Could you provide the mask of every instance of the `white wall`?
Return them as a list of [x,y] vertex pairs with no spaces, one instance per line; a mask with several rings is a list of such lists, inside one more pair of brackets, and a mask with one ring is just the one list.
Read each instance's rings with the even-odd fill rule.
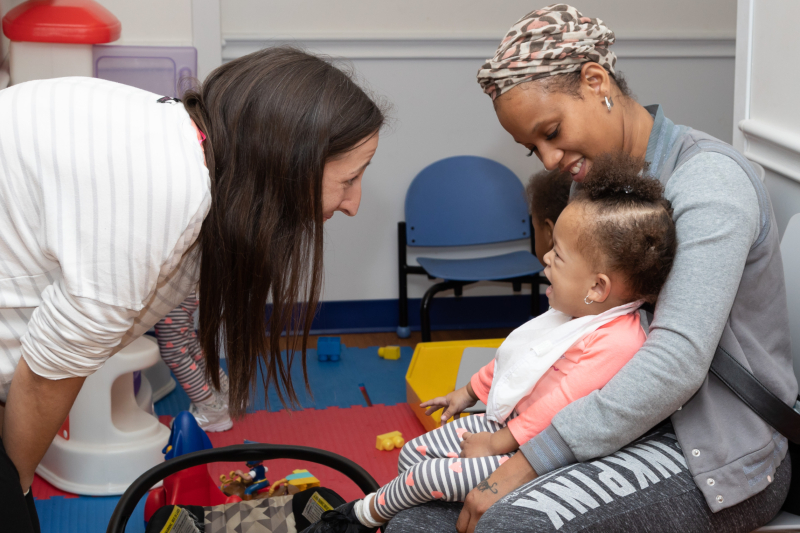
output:
[[[537,160],[525,158],[525,149],[515,145],[495,119],[491,104],[475,81],[475,74],[484,59],[492,56],[500,39],[514,21],[537,6],[526,0],[493,1],[490,9],[480,0],[406,0],[402,2],[343,0],[221,0],[223,60],[229,60],[268,45],[289,42],[313,51],[347,58],[364,84],[375,94],[391,101],[393,122],[382,135],[378,152],[365,177],[362,206],[354,220],[339,214],[326,225],[326,272],[325,301],[397,298],[396,222],[403,219],[403,200],[410,181],[424,166],[447,156],[467,154],[489,157],[508,165],[522,180],[542,168]],[[669,117],[727,140],[731,140],[736,10],[735,0],[677,1],[646,0],[584,0],[579,7],[584,15],[602,18],[617,34],[618,65],[642,103],[662,103]],[[508,285],[485,284],[465,290],[465,295],[509,294]],[[408,289],[411,297],[420,297],[432,282],[412,275]],[[526,248],[525,242],[466,251],[486,254]],[[424,255],[460,256],[464,253],[425,250]]]
[[[546,5],[546,1],[514,0],[488,1],[484,0],[405,0],[399,1],[377,0],[222,0],[222,31],[225,36],[318,37],[343,36],[351,38],[360,36],[390,38],[400,36],[489,36],[498,40],[517,19],[534,9]],[[735,34],[735,0],[618,0],[582,0],[573,4],[586,16],[602,18],[621,38],[686,38],[703,37],[733,38]]]
[[800,3],[790,0],[739,0],[738,10],[740,15],[738,20],[734,145],[752,159],[763,165],[767,169],[765,183],[770,194],[781,235],[792,216],[800,211],[800,112],[796,89],[800,79],[800,73],[791,67],[795,62],[793,49],[785,47],[784,35],[793,30],[793,22],[800,17]]
[[[542,168],[538,160],[525,157],[525,149],[515,144],[496,120],[491,103],[474,80],[479,61],[464,59],[422,59],[394,60],[367,59],[353,61],[354,67],[375,93],[386,96],[393,104],[394,123],[382,136],[379,149],[365,176],[362,205],[358,216],[350,220],[338,213],[326,226],[326,300],[377,299],[397,297],[396,276],[396,222],[403,219],[403,200],[410,181],[425,166],[444,157],[467,154],[489,157],[506,164],[522,179]],[[643,103],[662,103],[669,117],[730,141],[732,125],[733,79],[734,62],[732,57],[723,58],[643,59],[620,60],[618,65]],[[466,289],[465,295],[510,294],[507,284],[498,288],[488,285],[481,288]],[[420,297],[431,282],[421,276],[412,276],[409,289],[412,297]],[[486,251],[508,251],[514,247],[495,246]]]
[[[450,155],[472,154],[493,158],[509,166],[522,179],[541,168],[537,160],[525,158],[523,148],[516,146],[495,120],[490,101],[475,82],[475,73],[484,59],[490,57],[502,36],[516,19],[538,6],[527,0],[506,0],[489,4],[482,0],[369,0],[135,0],[98,0],[121,20],[123,28],[119,44],[180,45],[196,43],[206,28],[192,26],[192,9],[205,11],[218,1],[223,42],[221,54],[226,61],[272,43],[291,42],[312,50],[347,58],[367,88],[391,102],[392,125],[382,134],[380,148],[365,177],[362,207],[356,219],[346,219],[340,213],[326,225],[326,300],[382,299],[397,297],[396,223],[403,218],[404,193],[416,173],[429,163]],[[662,103],[669,117],[727,140],[731,140],[736,16],[736,0],[615,0],[583,0],[578,6],[586,16],[601,17],[619,36],[615,49],[620,58],[618,65],[642,103]],[[487,285],[466,290],[465,295],[509,293],[508,287]],[[410,295],[420,297],[430,282],[413,276]],[[3,15],[22,0],[2,0]],[[483,254],[516,248],[505,245],[479,250]],[[213,17],[199,18],[195,15],[213,33]]]

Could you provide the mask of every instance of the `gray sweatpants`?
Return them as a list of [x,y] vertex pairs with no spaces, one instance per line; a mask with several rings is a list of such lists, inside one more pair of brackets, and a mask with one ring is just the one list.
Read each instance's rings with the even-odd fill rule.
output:
[[[767,489],[740,504],[712,514],[689,472],[671,425],[667,423],[635,442],[610,456],[585,463],[573,464],[541,477],[521,487],[498,502],[485,513],[475,529],[476,533],[512,531],[522,533],[628,533],[632,532],[655,533],[748,533],[770,521],[778,512],[787,495],[791,474],[791,462],[788,454],[776,471],[774,479]],[[463,503],[433,502],[400,512],[387,524],[386,533],[438,533],[455,532],[455,524]]]
[[496,432],[506,426],[489,421],[482,415],[474,415],[457,419],[406,443],[400,453],[398,464],[399,477],[377,490],[375,503],[378,513],[388,520],[402,510],[427,502],[436,500],[449,501],[464,501],[468,493],[509,458],[512,454],[474,458],[459,458],[461,437],[463,433]]

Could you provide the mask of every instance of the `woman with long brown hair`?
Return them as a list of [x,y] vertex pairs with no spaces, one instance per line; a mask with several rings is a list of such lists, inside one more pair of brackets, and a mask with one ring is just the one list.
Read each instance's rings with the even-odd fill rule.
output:
[[[290,376],[293,354],[300,351],[304,368],[307,333],[319,298],[322,275],[323,223],[338,210],[352,217],[359,208],[362,176],[376,150],[385,115],[351,78],[328,61],[291,48],[271,48],[232,61],[214,70],[202,84],[184,95],[183,102],[97,79],[73,78],[35,81],[0,91],[0,203],[0,402],[4,402],[0,448],[0,508],[5,528],[18,532],[39,531],[30,488],[36,467],[68,413],[86,377],[98,369],[106,359],[146,331],[197,287],[200,304],[200,339],[209,379],[219,388],[219,359],[226,353],[230,375],[230,407],[233,415],[243,413],[260,364],[266,384],[277,388],[281,401],[292,404],[297,400]],[[286,332],[288,356],[281,357],[280,336]]]

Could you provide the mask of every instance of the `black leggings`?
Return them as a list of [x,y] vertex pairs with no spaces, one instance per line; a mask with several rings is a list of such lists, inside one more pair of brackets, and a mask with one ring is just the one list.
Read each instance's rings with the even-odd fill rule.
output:
[[17,469],[6,453],[0,438],[0,522],[2,526],[0,530],[18,533],[40,533],[40,525],[34,502],[32,491],[29,491],[27,495],[23,495]]
[[[711,512],[685,464],[671,425],[665,424],[636,444],[645,444],[650,454],[637,454],[628,447],[607,458],[574,464],[537,479],[513,492],[490,508],[478,523],[474,533],[515,531],[521,533],[626,533],[630,532],[665,533],[707,532],[712,533],[748,533],[769,522],[778,512],[787,496],[791,475],[791,460],[788,454],[776,471],[773,482],[762,492],[739,504],[715,513]],[[455,532],[455,526],[462,504],[436,502],[400,512],[388,523],[387,533]]]

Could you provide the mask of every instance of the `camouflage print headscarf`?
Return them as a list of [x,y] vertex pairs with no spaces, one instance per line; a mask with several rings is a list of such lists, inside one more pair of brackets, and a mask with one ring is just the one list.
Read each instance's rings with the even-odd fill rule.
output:
[[615,42],[615,35],[600,19],[585,17],[573,7],[565,4],[554,4],[527,14],[509,30],[493,58],[488,60],[478,72],[478,80],[484,91],[494,99],[520,83],[554,75],[577,71],[586,62],[596,62],[613,74],[617,56],[607,48]]

